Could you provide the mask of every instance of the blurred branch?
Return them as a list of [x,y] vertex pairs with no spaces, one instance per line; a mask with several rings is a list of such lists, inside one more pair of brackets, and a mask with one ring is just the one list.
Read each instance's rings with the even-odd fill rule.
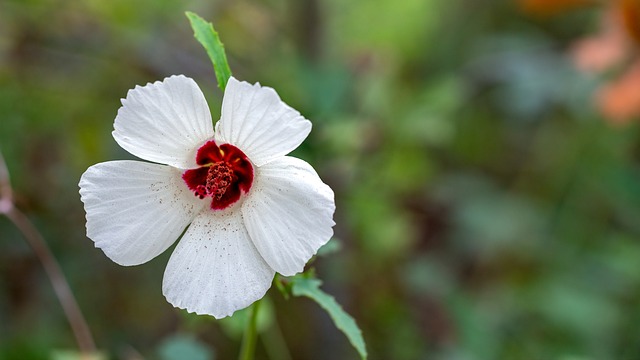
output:
[[64,312],[70,324],[78,345],[80,351],[86,354],[91,354],[96,352],[95,344],[90,330],[65,277],[60,267],[46,243],[43,237],[27,216],[15,207],[13,201],[13,192],[10,183],[10,179],[8,170],[2,154],[0,152],[0,214],[5,214],[19,230],[23,235],[41,263],[53,287],[54,291],[62,306]]
[[13,192],[11,187],[10,182],[9,172],[1,152],[0,153],[0,213],[6,213],[10,211],[13,206]]

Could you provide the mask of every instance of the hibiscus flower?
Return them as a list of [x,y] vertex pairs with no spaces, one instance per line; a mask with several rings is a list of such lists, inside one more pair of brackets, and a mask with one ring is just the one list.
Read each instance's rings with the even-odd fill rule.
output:
[[210,112],[204,96],[194,81],[184,76],[172,76],[163,81],[130,90],[115,120],[113,136],[121,147],[139,158],[149,161],[111,161],[93,165],[83,174],[79,184],[81,197],[86,211],[87,235],[114,262],[127,266],[145,263],[165,251],[184,233],[171,256],[164,274],[162,290],[167,300],[175,306],[199,314],[208,314],[218,318],[225,317],[263,297],[270,286],[275,272],[289,276],[303,271],[305,264],[333,235],[334,194],[307,162],[286,155],[300,145],[310,132],[311,123],[282,101],[273,89],[230,79],[224,94],[221,117],[214,129]]

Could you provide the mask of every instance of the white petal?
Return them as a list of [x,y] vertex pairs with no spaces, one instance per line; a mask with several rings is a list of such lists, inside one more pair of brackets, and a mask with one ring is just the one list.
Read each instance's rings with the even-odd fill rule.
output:
[[196,167],[195,156],[198,147],[213,136],[213,128],[210,111],[203,94],[193,80],[181,75],[170,77],[143,87],[137,86],[128,92],[126,99],[121,100],[123,105],[119,110],[115,122],[113,135],[116,141],[121,147],[139,158],[184,169]]
[[79,184],[81,197],[86,211],[87,226],[87,236],[95,242],[96,247],[101,248],[108,257],[120,265],[137,265],[148,261],[163,252],[177,239],[184,229],[195,216],[208,203],[197,198],[185,185],[178,170],[167,166],[136,161],[112,161],[91,166],[82,176]]
[[219,142],[225,142],[234,145],[243,151],[256,166],[260,166],[276,158],[287,154],[299,146],[311,131],[311,123],[299,114],[300,113],[282,102],[275,90],[268,87],[263,87],[258,83],[252,85],[246,82],[240,82],[232,77],[228,82],[223,99],[221,120],[216,124],[216,137]]
[[168,263],[163,279],[163,292],[168,301],[175,306],[199,314],[207,314],[220,318],[232,315],[235,311],[246,307],[263,296],[269,288],[275,273],[265,262],[257,251],[249,238],[242,220],[242,214],[238,211],[231,210],[223,212],[205,211],[196,218],[178,244]]
[[273,269],[287,277],[303,271],[306,262],[332,237],[334,221],[332,217],[335,210],[334,195],[330,187],[324,184],[312,167],[303,160],[286,156],[271,162],[257,169],[254,183],[242,207],[246,226],[251,238],[262,256]]

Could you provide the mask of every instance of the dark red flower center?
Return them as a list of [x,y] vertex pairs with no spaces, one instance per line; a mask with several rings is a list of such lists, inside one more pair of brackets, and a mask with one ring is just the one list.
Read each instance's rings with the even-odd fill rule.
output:
[[201,167],[187,170],[183,173],[182,178],[195,195],[202,199],[208,197],[212,198],[211,209],[218,210],[226,208],[239,200],[242,193],[247,193],[251,187],[253,180],[253,167],[249,160],[243,152],[235,146],[228,144],[217,145],[212,139],[197,150],[196,163]]

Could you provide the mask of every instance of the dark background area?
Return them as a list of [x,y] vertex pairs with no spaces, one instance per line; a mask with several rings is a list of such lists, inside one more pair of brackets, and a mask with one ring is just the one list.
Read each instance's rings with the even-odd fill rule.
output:
[[[315,129],[294,155],[309,161],[336,193],[335,233],[342,250],[317,259],[313,264],[328,293],[332,293],[362,328],[371,359],[437,359],[446,360],[523,359],[640,359],[640,135],[635,111],[624,117],[610,113],[598,93],[620,80],[636,60],[633,27],[616,22],[629,35],[623,59],[599,71],[586,71],[576,64],[576,43],[600,32],[601,20],[618,1],[582,5],[580,1],[506,0],[325,0],[111,1],[0,0],[0,147],[11,173],[18,207],[28,214],[44,235],[67,276],[101,350],[112,359],[175,359],[176,347],[201,352],[203,347],[221,359],[235,358],[240,347],[242,315],[223,321],[191,315],[170,306],[161,294],[162,275],[171,251],[135,269],[114,264],[86,238],[77,182],[87,167],[98,162],[132,158],[111,137],[114,117],[128,89],[178,73],[194,78],[207,97],[214,119],[219,117],[222,96],[205,52],[195,40],[183,11],[195,11],[215,25],[225,46],[235,77],[276,88],[282,99],[312,121]],[[0,217],[0,359],[48,359],[55,350],[75,348],[73,335],[39,262],[10,222]],[[356,359],[357,354],[319,306],[305,298],[283,299],[275,287],[269,291],[256,358],[331,359]],[[626,87],[630,91],[613,97],[622,101],[640,92],[640,78]],[[640,114],[640,102],[627,105]]]

